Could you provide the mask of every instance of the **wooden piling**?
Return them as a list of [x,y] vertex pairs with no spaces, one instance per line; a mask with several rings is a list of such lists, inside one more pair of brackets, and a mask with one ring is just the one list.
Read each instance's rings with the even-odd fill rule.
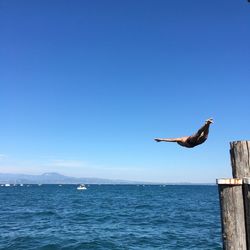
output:
[[247,248],[246,240],[245,221],[244,207],[243,196],[242,183],[242,179],[218,179],[217,182],[219,188],[219,192],[221,212],[222,233],[223,247],[224,250],[246,250]]
[[250,141],[233,141],[235,142],[230,142],[230,151],[232,170],[233,178],[250,178]]
[[[219,192],[221,212],[222,231],[223,247],[224,250],[241,250],[250,249],[250,141],[235,141],[230,143],[230,156],[231,160],[232,170],[233,179],[218,179],[217,181]],[[243,184],[243,177],[244,179],[245,184]]]

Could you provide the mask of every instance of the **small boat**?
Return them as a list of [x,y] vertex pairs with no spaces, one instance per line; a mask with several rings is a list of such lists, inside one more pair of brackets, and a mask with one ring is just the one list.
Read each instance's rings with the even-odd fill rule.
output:
[[87,189],[85,185],[83,184],[79,184],[81,185],[77,187],[77,190],[86,190]]
[[5,184],[5,187],[10,187],[10,184]]

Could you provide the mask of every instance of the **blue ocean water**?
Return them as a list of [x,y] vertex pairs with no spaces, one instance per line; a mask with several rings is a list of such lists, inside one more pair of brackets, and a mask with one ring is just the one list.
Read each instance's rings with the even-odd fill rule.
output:
[[8,250],[29,249],[53,250],[60,249],[120,249],[200,249],[222,249],[218,192],[216,186],[182,185],[168,185],[164,186],[156,185],[89,185],[87,190],[78,191],[75,185],[65,185],[61,186],[55,185],[0,187],[0,249]]

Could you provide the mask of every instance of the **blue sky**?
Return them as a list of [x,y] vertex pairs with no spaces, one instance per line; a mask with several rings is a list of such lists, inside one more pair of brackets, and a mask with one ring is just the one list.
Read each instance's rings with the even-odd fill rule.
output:
[[[229,150],[229,141],[249,139],[250,108],[250,4],[246,1],[199,1],[131,0],[121,1],[109,0],[75,1],[57,0],[30,1],[1,0],[0,5],[0,27],[1,31],[0,50],[0,172],[39,174],[45,172],[57,172],[72,176],[166,182],[215,182],[216,178],[231,177]],[[183,148],[173,143],[154,143],[153,137],[178,137],[194,133],[208,117],[213,117],[215,121],[211,128],[209,139],[201,146],[191,149]]]

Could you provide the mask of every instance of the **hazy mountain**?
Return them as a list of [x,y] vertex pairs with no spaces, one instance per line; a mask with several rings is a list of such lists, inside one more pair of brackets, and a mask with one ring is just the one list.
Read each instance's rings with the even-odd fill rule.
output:
[[94,178],[78,178],[65,176],[58,173],[52,172],[48,172],[50,173],[46,173],[39,175],[16,174],[4,173],[0,173],[0,184],[7,184],[5,183],[14,184],[82,184],[80,183],[87,184],[158,184],[179,185],[215,185],[215,183],[195,183],[181,182],[163,183],[147,182],[139,181],[117,180],[108,179]]
[[14,184],[67,184],[78,184],[82,183],[87,184],[135,184],[140,182],[127,181],[125,180],[115,180],[96,178],[78,178],[65,176],[58,173],[50,172],[52,173],[46,173],[39,175],[16,174],[0,173],[0,183],[3,184],[7,183]]

